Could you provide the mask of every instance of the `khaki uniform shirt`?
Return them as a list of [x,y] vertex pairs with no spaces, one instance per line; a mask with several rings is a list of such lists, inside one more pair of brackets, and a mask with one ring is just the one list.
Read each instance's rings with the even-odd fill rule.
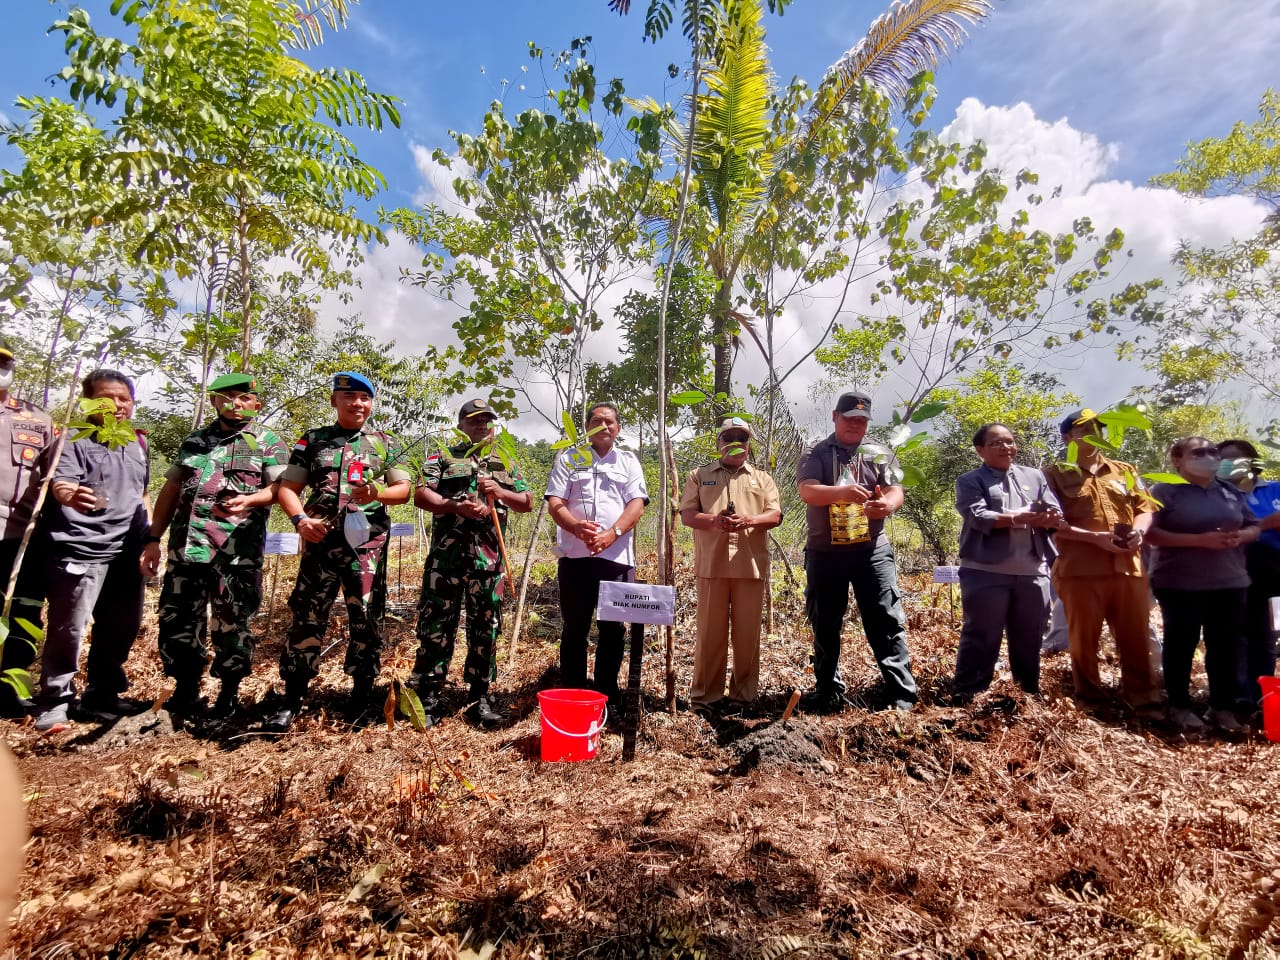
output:
[[[1133,524],[1138,515],[1155,512],[1155,505],[1138,493],[1146,488],[1132,465],[1108,459],[1099,455],[1096,474],[1083,467],[1076,471],[1050,466],[1044,470],[1047,481],[1059,501],[1064,517],[1071,526],[1095,532],[1112,530],[1116,523]],[[1109,575],[1144,576],[1140,552],[1114,554],[1090,543],[1058,537],[1056,544],[1059,554],[1054,567],[1056,577],[1104,576]],[[1131,476],[1132,490],[1126,486],[1125,473]]]
[[[716,516],[724,511],[731,500],[738,515],[757,515],[780,508],[779,494],[773,477],[747,463],[733,470],[716,461],[692,470],[682,495],[679,510],[693,509]],[[695,545],[695,573],[697,577],[759,579],[768,577],[768,530],[761,528],[732,532],[713,529],[693,529]]]
[[50,416],[31,403],[9,397],[0,402],[0,452],[0,521],[4,539],[20,539],[31,517],[41,483],[51,467],[56,435]]

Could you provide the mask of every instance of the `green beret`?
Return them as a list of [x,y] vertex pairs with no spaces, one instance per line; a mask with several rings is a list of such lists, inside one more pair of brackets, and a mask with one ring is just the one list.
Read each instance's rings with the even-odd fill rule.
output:
[[218,377],[211,382],[208,388],[209,392],[220,392],[231,390],[247,393],[257,393],[256,379],[248,373],[228,373]]

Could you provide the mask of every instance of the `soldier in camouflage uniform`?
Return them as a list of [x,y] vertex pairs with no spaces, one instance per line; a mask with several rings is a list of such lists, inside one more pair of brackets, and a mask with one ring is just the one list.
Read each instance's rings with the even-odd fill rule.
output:
[[260,605],[263,546],[269,512],[290,454],[277,435],[252,419],[260,408],[255,378],[244,372],[217,377],[210,385],[210,401],[217,417],[184,440],[157,498],[141,563],[144,576],[155,576],[159,570],[161,535],[169,528],[167,564],[159,608],[159,650],[166,674],[176,680],[176,690],[167,705],[172,714],[189,718],[201,713],[199,689],[206,662],[206,634],[210,634],[215,652],[211,673],[222,681],[214,714],[229,717],[238,707],[238,686],[251,669],[253,641],[248,622]]
[[[55,430],[50,416],[35,405],[8,395],[16,367],[15,355],[8,343],[0,340],[0,440],[8,449],[0,448],[0,592],[6,588],[26,529],[31,519],[42,482],[52,469],[55,450]],[[43,553],[39,537],[35,535],[29,544],[16,587],[11,608],[10,633],[3,647],[3,669],[25,669],[35,660],[39,637],[21,624],[24,620],[38,629],[42,621],[42,603],[44,595]],[[7,683],[0,683],[0,717],[22,717],[32,705]]]
[[[295,445],[282,479],[277,500],[305,542],[299,572],[289,603],[293,618],[279,666],[286,692],[278,707],[265,717],[264,728],[281,732],[291,727],[310,681],[316,674],[332,604],[340,584],[345,594],[350,634],[344,670],[353,677],[352,714],[360,714],[372,703],[374,682],[381,665],[382,634],[377,618],[375,589],[390,527],[387,506],[408,502],[412,490],[408,472],[390,465],[397,452],[390,436],[366,425],[372,409],[374,386],[362,375],[347,371],[334,376],[331,402],[337,412],[336,424],[307,431]],[[304,505],[299,495],[309,487],[311,492]]]
[[504,529],[508,510],[529,512],[532,501],[527,484],[515,464],[509,470],[496,455],[483,459],[475,448],[491,440],[495,416],[485,399],[473,399],[462,405],[457,426],[468,438],[447,450],[429,457],[415,495],[415,504],[433,514],[431,548],[425,565],[417,615],[419,645],[412,682],[419,692],[431,724],[440,717],[440,695],[452,655],[462,607],[466,606],[467,654],[463,675],[469,687],[469,717],[488,725],[503,720],[488,696],[488,688],[496,677],[496,645],[500,629],[503,565],[491,505]]

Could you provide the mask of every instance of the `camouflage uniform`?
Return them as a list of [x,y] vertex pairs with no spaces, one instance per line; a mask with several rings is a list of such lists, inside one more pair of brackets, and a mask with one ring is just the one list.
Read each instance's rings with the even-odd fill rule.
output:
[[[281,676],[290,687],[305,686],[316,674],[330,612],[340,584],[346,599],[350,637],[345,660],[345,671],[350,675],[375,676],[380,668],[383,637],[376,614],[386,599],[378,594],[386,584],[377,574],[384,561],[390,521],[386,506],[377,500],[361,506],[349,502],[350,490],[346,470],[353,461],[363,462],[369,475],[377,472],[396,452],[388,435],[368,427],[350,431],[333,425],[307,431],[294,447],[282,479],[304,483],[312,490],[303,507],[308,517],[326,520],[332,528],[322,542],[304,542],[298,578],[288,604],[294,616],[280,661]],[[371,537],[358,548],[351,548],[343,533],[343,516],[348,509],[360,509],[367,515]],[[410,479],[406,471],[391,467],[382,478],[388,484]]]
[[[437,693],[444,683],[464,602],[467,616],[467,655],[463,673],[473,695],[482,696],[496,677],[496,645],[501,626],[502,560],[492,516],[476,520],[451,513],[433,516],[431,548],[424,568],[422,588],[418,604],[416,634],[420,642],[411,683],[426,693]],[[475,495],[482,468],[505,489],[519,494],[529,488],[516,465],[509,473],[499,458],[491,458],[486,465],[477,457],[465,455],[473,445],[468,441],[428,458],[420,483],[447,499],[458,500]],[[508,510],[504,504],[495,501],[495,509],[505,531]]]
[[[0,402],[0,442],[8,448],[0,447],[0,525],[3,529],[3,541],[0,545],[0,592],[7,585],[21,540],[32,515],[41,483],[51,470],[57,434],[49,415],[29,402],[9,397]],[[11,633],[3,649],[3,668],[25,668],[34,661],[39,638],[18,623],[19,618],[40,627],[44,594],[43,553],[39,536],[32,536],[19,578],[11,611]]]
[[206,634],[211,634],[215,653],[211,672],[216,678],[235,681],[249,674],[254,645],[248,622],[260,605],[263,546],[270,506],[258,507],[236,517],[216,517],[212,511],[220,499],[256,493],[280,479],[288,459],[288,449],[274,432],[254,422],[228,434],[217,419],[185,440],[165,478],[181,485],[170,529],[166,569],[160,600],[158,645],[166,674],[176,678],[202,674],[206,657]]

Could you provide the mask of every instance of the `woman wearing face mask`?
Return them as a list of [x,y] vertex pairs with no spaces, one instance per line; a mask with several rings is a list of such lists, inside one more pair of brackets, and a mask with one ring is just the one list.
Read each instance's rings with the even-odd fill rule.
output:
[[1184,731],[1203,729],[1204,723],[1193,710],[1189,689],[1192,662],[1203,631],[1205,647],[1205,668],[1209,683],[1209,710],[1205,719],[1225,732],[1240,732],[1243,728],[1234,714],[1238,689],[1237,666],[1243,653],[1248,576],[1243,545],[1257,539],[1259,529],[1241,491],[1216,475],[1221,460],[1213,443],[1199,436],[1177,440],[1169,450],[1173,465],[1186,484],[1156,484],[1151,493],[1163,506],[1156,514],[1147,539],[1154,548],[1149,576],[1164,620],[1163,666],[1171,720]]
[[1248,544],[1245,549],[1247,569],[1250,577],[1246,609],[1246,652],[1239,665],[1238,690],[1243,707],[1252,714],[1260,708],[1261,692],[1256,678],[1275,675],[1277,659],[1269,606],[1270,598],[1280,596],[1280,482],[1261,478],[1262,471],[1258,451],[1251,443],[1239,438],[1219,442],[1217,449],[1222,458],[1217,475],[1231,482],[1245,494],[1247,507],[1259,521],[1260,535],[1256,542]]

